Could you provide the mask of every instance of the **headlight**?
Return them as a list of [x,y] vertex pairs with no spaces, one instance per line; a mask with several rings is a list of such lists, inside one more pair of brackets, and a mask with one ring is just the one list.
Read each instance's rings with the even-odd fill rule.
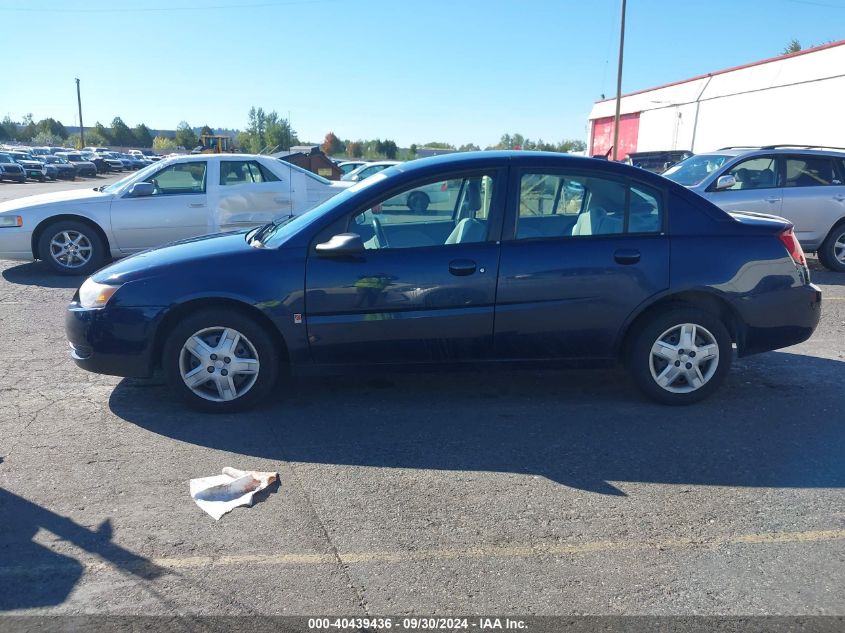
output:
[[79,304],[84,308],[101,308],[105,306],[121,285],[112,285],[96,283],[90,277],[82,285],[79,290]]
[[0,215],[0,227],[21,227],[23,224],[22,217],[18,215]]

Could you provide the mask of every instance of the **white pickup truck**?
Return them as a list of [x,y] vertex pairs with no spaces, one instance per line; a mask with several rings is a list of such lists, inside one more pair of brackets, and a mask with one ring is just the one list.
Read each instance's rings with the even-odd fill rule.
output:
[[293,165],[271,157],[258,155],[211,154],[172,157],[153,164],[108,186],[82,190],[78,189],[28,197],[0,203],[0,259],[43,260],[57,272],[67,274],[88,274],[100,267],[108,256],[119,257],[177,240],[218,232],[238,230],[261,225],[273,220],[303,213],[355,183],[333,182]]

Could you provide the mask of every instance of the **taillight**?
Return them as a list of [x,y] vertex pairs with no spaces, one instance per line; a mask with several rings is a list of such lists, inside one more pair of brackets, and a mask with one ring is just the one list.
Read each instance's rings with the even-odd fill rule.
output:
[[793,228],[791,227],[778,234],[780,239],[786,248],[792,258],[798,265],[805,266],[806,262],[805,255],[799,242],[795,236]]

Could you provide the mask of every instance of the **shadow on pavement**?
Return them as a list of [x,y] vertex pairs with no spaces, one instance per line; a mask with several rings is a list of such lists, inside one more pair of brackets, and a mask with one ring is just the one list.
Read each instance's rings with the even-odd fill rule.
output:
[[295,379],[272,405],[245,414],[213,416],[187,411],[165,389],[123,380],[113,392],[109,403],[113,413],[149,431],[178,440],[250,456],[286,461],[380,467],[505,472],[541,475],[562,484],[597,493],[623,495],[611,482],[616,481],[703,485],[778,487],[845,487],[845,428],[841,417],[845,362],[780,352],[774,352],[737,362],[726,384],[712,399],[689,407],[666,407],[643,401],[629,386],[621,370],[519,372],[515,371],[399,375],[375,380],[360,377]]
[[40,529],[49,531],[56,537],[103,559],[116,568],[145,579],[160,577],[166,570],[112,542],[111,524],[107,521],[94,530],[86,528],[65,517],[50,511],[0,487],[0,587],[0,611],[52,606],[60,604],[65,600],[83,573],[83,564],[70,556],[56,552],[32,540]]
[[8,282],[21,285],[30,285],[53,288],[77,289],[83,282],[86,276],[66,276],[54,274],[43,262],[37,261],[6,268],[2,272],[2,277]]

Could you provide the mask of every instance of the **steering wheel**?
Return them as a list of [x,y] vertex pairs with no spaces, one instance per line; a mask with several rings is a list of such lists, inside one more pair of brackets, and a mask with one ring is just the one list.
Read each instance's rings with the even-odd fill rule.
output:
[[371,224],[374,231],[375,236],[380,248],[387,248],[389,245],[385,234],[383,230],[382,225],[379,219],[373,216]]

